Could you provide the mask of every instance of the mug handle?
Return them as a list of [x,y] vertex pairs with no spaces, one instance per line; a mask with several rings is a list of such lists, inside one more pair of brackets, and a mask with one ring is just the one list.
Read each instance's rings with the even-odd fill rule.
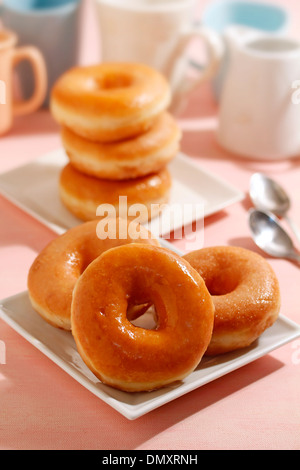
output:
[[47,90],[47,71],[44,59],[40,51],[34,47],[30,46],[16,48],[13,52],[13,68],[20,62],[27,59],[32,65],[35,83],[35,89],[32,96],[27,100],[13,103],[13,113],[18,116],[31,113],[37,110],[42,104],[46,96]]
[[[176,102],[172,106],[176,108],[184,97],[189,94],[201,84],[213,78],[217,73],[224,54],[224,43],[220,36],[215,32],[203,26],[195,24],[189,30],[182,33],[179,43],[173,55],[168,68],[171,78],[171,88],[176,92]],[[185,50],[193,39],[199,39],[203,40],[208,52],[208,60],[206,66],[204,66],[199,77],[194,80],[188,80],[184,76],[179,82],[176,76],[177,66],[183,58]]]

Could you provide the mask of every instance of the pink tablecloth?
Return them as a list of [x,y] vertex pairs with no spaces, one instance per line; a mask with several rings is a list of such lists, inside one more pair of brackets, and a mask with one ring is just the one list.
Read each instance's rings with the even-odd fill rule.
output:
[[[129,421],[85,389],[20,336],[4,322],[0,320],[0,341],[5,347],[5,364],[0,363],[0,449],[117,449],[121,450],[230,449],[300,449],[300,342],[294,341],[252,363],[182,397],[134,421]],[[299,160],[266,163],[232,158],[216,145],[214,133],[217,123],[217,109],[208,86],[196,92],[180,121],[184,131],[183,151],[197,162],[247,193],[250,175],[255,171],[265,171],[284,185],[290,192],[293,203],[291,215],[300,227],[300,171]],[[0,228],[0,298],[5,298],[26,289],[27,272],[36,255],[56,234],[0,196],[1,223]],[[23,164],[61,146],[58,129],[47,111],[41,111],[32,116],[17,120],[11,133],[0,141],[0,170],[3,172]],[[205,220],[205,246],[220,244],[238,245],[260,252],[251,239],[247,223],[247,209],[251,206],[247,196],[244,201],[233,205]],[[282,314],[300,324],[300,303],[299,298],[300,268],[288,261],[268,258],[279,279],[282,293]],[[90,45],[96,37],[91,11],[86,9],[89,34],[83,40],[87,51],[83,58],[87,62],[93,59]],[[299,12],[297,1],[283,3],[291,9],[293,22]],[[176,243],[182,248],[182,242]]]

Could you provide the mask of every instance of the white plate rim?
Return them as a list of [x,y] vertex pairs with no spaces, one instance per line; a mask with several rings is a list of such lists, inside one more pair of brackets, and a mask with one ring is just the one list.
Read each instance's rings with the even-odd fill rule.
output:
[[[243,351],[237,352],[237,357],[224,362],[225,355],[221,359],[222,366],[217,373],[212,372],[207,374],[205,380],[196,380],[186,384],[184,383],[180,386],[170,391],[166,387],[166,393],[144,403],[140,403],[136,405],[131,405],[123,403],[102,391],[97,391],[93,385],[85,378],[61,358],[53,352],[42,342],[33,337],[30,332],[9,316],[9,311],[4,305],[25,295],[28,296],[27,290],[2,300],[0,300],[0,318],[32,345],[79,383],[96,396],[121,414],[129,420],[134,420],[180,397],[248,364],[266,355],[276,349],[300,337],[300,325],[280,314],[277,322],[280,322],[290,329],[289,333],[278,341],[269,346],[261,347],[247,348]],[[148,392],[144,393],[149,396]]]
[[[47,161],[57,157],[58,153],[64,153],[64,149],[60,148],[43,155],[22,165],[0,174],[0,194],[16,206],[32,217],[58,234],[64,233],[67,229],[47,219],[46,215],[43,215],[29,206],[19,197],[8,188],[6,182],[6,178],[25,169]],[[176,159],[194,169],[201,174],[210,178],[215,184],[231,193],[231,196],[216,204],[205,206],[203,217],[207,217],[216,213],[235,203],[240,202],[245,198],[244,192],[235,187],[219,176],[208,170],[197,163],[190,157],[181,152],[176,157]]]

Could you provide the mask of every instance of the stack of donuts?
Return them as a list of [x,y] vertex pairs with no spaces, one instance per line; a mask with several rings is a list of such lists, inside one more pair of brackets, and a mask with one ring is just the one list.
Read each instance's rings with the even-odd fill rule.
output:
[[[103,237],[103,228],[99,220],[89,221],[75,227],[58,237],[42,250],[31,266],[28,277],[28,291],[33,308],[52,326],[70,331],[74,338],[79,354],[88,367],[103,383],[127,392],[150,391],[183,379],[199,365],[204,355],[214,356],[242,349],[252,345],[266,329],[276,321],[280,307],[280,292],[277,278],[269,263],[259,255],[245,248],[224,246],[204,248],[190,253],[182,257],[161,246],[143,226],[127,220],[111,219],[108,223],[107,237]],[[155,311],[155,323],[150,328],[136,323],[151,309]]]
[[128,63],[104,63],[96,66],[74,68],[67,72],[58,80],[53,89],[51,99],[51,109],[54,119],[61,125],[62,142],[69,160],[68,164],[62,170],[59,184],[61,200],[64,204],[77,218],[86,221],[94,219],[99,205],[108,204],[114,207],[117,217],[120,212],[120,196],[125,197],[127,206],[141,204],[147,209],[139,220],[144,223],[159,213],[161,205],[167,203],[172,181],[167,165],[176,155],[179,149],[181,134],[175,120],[167,111],[171,98],[170,87],[164,77],[157,71],[145,65]]

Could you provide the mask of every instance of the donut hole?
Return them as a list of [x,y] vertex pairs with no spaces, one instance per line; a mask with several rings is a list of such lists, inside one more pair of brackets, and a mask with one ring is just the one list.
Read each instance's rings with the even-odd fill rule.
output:
[[226,271],[222,271],[209,279],[205,279],[205,283],[210,295],[214,296],[218,296],[225,295],[229,294],[235,290],[239,283],[239,279],[237,277]]
[[132,324],[137,327],[149,330],[153,330],[157,329],[158,325],[158,320],[155,307],[154,308],[154,305],[144,304],[140,305],[142,306],[137,306],[142,308],[145,307],[145,311],[141,315],[134,319],[131,319],[127,317]]
[[90,255],[90,253],[86,250],[84,255],[81,255],[81,257],[80,262],[78,266],[79,276],[80,276],[84,273],[87,268],[95,259],[96,258],[95,255]]
[[112,90],[116,89],[127,88],[131,86],[132,84],[132,77],[124,73],[125,74],[108,74],[101,78],[97,83],[100,88],[106,90]]
[[130,287],[128,285],[126,290],[127,296],[127,320],[131,322],[134,326],[149,330],[160,330],[170,326],[170,317],[176,317],[177,306],[175,302],[173,289],[169,283],[159,271],[137,266],[131,278]]

